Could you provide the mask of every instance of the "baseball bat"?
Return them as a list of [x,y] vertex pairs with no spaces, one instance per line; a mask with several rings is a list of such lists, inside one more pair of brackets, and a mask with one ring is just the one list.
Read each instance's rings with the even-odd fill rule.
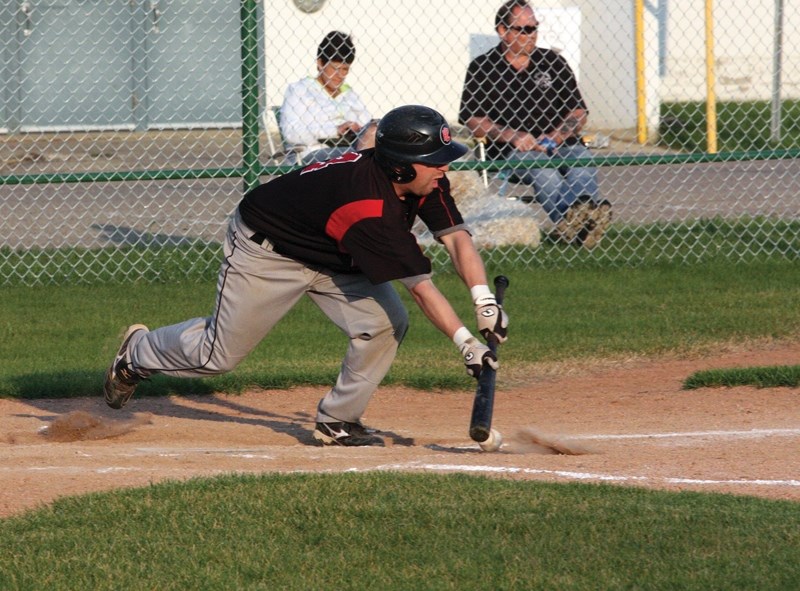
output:
[[[470,438],[479,443],[486,441],[490,435],[495,393],[496,371],[488,366],[484,366],[479,377],[473,405],[469,431]],[[505,291],[509,284],[509,279],[502,275],[494,277],[495,295],[498,305],[502,305]],[[495,338],[489,337],[487,345],[493,352],[497,352],[498,343]]]

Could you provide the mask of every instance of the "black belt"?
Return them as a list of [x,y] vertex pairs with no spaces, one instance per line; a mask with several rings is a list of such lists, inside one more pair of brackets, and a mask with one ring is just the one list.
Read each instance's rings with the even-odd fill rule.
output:
[[249,237],[250,240],[260,245],[267,239],[266,235],[262,232],[257,232],[255,233]]

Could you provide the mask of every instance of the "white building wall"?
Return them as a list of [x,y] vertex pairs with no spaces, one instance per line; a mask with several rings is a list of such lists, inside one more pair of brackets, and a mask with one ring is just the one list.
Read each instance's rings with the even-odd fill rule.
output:
[[[718,100],[766,100],[771,97],[772,89],[775,19],[777,0],[715,0],[713,14],[716,90]],[[705,2],[697,0],[670,0],[666,70],[661,96],[663,100],[703,100],[705,96]],[[782,0],[784,13],[783,28],[783,61],[781,94],[783,98],[800,98],[800,3],[796,0]]]
[[[397,105],[422,102],[441,111],[451,122],[455,122],[472,39],[494,37],[494,16],[501,0],[389,0],[379,3],[368,0],[328,0],[320,11],[310,14],[299,11],[290,0],[265,0],[265,104],[280,104],[287,84],[303,76],[315,74],[316,44],[328,31],[338,29],[352,34],[357,46],[357,58],[348,80],[377,117]],[[590,127],[602,129],[636,128],[637,117],[634,0],[612,0],[602,3],[592,0],[532,2],[542,21],[540,43],[560,48],[578,72],[581,87],[591,111]],[[650,128],[656,128],[660,101],[703,100],[705,96],[704,0],[648,0],[645,4],[645,52],[644,75],[646,91],[645,117]],[[777,0],[716,0],[714,8],[716,87],[718,100],[770,99],[771,92],[774,9]],[[800,0],[785,0],[783,98],[800,98]],[[659,32],[666,31],[666,54],[659,57]],[[563,15],[579,14],[572,25]],[[659,63],[664,65],[664,76],[659,74]],[[666,20],[659,20],[659,14],[668,14]]]

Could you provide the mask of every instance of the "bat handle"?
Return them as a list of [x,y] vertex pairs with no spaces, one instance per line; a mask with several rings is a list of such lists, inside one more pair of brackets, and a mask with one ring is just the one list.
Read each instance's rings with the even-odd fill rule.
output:
[[[502,305],[504,298],[506,288],[510,285],[509,279],[504,275],[498,275],[493,279],[495,290],[495,297],[498,305]],[[487,340],[487,344],[492,351],[496,353],[499,344],[495,336],[492,333]]]
[[[491,426],[493,410],[496,372],[490,367],[485,367],[478,381],[478,387],[473,405],[469,434],[472,439],[480,443],[488,440],[491,434]],[[503,300],[505,291],[510,282],[504,275],[499,275],[494,278],[495,296],[497,303],[501,305]],[[491,351],[497,353],[498,340],[491,334],[487,340],[487,344]]]
[[498,304],[502,305],[506,288],[510,285],[510,281],[505,275],[499,275],[494,278],[495,296]]

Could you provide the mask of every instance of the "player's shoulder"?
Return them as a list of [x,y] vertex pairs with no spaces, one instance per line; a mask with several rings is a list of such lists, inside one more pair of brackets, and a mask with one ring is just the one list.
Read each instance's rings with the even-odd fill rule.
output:
[[315,196],[314,198],[329,205],[342,204],[352,200],[356,200],[369,192],[369,182],[365,181],[365,171],[369,165],[363,153],[347,152],[343,156],[320,162],[316,162],[274,178],[255,190],[266,195],[272,194],[306,196]]
[[328,160],[312,163],[305,166],[297,172],[299,176],[330,177],[345,177],[353,175],[355,171],[369,164],[365,161],[365,154],[362,152],[348,151],[341,155]]
[[374,160],[374,150],[370,149],[357,152],[348,152],[338,157],[326,161],[310,164],[296,172],[299,182],[311,182],[316,184],[330,195],[346,200],[363,198],[367,194],[381,195],[389,190],[391,186],[386,176]]

